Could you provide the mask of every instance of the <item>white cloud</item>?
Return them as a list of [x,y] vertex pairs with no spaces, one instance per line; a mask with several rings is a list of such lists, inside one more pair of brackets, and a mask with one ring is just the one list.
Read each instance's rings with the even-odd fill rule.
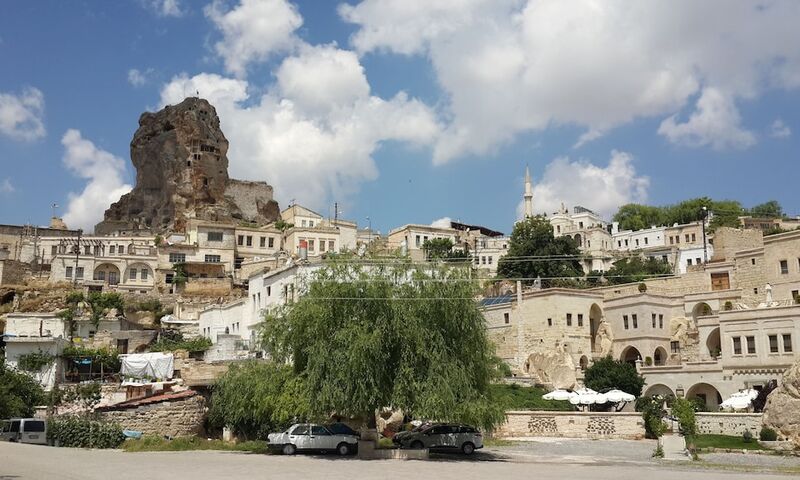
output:
[[[583,160],[572,161],[567,157],[558,157],[548,164],[540,181],[534,178],[533,197],[534,212],[550,214],[560,210],[562,203],[569,208],[579,204],[609,218],[623,204],[634,202],[639,203],[646,201],[650,178],[638,175],[633,165],[633,158],[629,153],[613,150],[607,167],[600,167]],[[518,217],[522,217],[524,206],[522,202],[518,206]]]
[[227,71],[241,78],[245,76],[248,64],[265,60],[272,54],[289,50],[299,42],[294,33],[302,24],[303,20],[296,8],[286,0],[241,0],[240,4],[230,10],[219,0],[215,0],[203,10],[206,15],[222,34],[223,38],[214,45],[215,51],[223,60]]
[[6,178],[1,181],[0,182],[0,194],[10,194],[15,192],[16,190],[12,183],[11,183],[10,179]]
[[144,0],[146,6],[147,6],[157,15],[163,17],[182,17],[186,12],[182,0]]
[[442,218],[435,220],[431,223],[431,226],[437,228],[450,228],[451,226],[452,219],[449,217],[442,217]]
[[222,128],[230,142],[230,174],[235,178],[267,181],[274,186],[277,200],[295,198],[298,203],[323,210],[334,201],[346,202],[362,182],[376,179],[378,172],[372,156],[382,142],[393,140],[416,146],[430,145],[440,132],[435,116],[427,106],[401,92],[389,100],[371,95],[363,69],[354,53],[331,46],[313,46],[303,45],[295,56],[287,57],[275,71],[276,82],[269,90],[256,94],[247,81],[205,73],[190,77],[181,74],[162,88],[161,104],[178,104],[184,97],[184,92],[198,92],[214,104],[220,117]]
[[792,132],[789,126],[784,123],[781,119],[776,119],[772,124],[770,128],[770,136],[776,138],[787,138],[791,136]]
[[145,85],[150,81],[150,77],[153,73],[152,67],[144,71],[141,71],[135,68],[128,70],[128,82],[133,86],[137,88]]
[[[439,84],[447,95],[450,124],[435,148],[435,162],[442,163],[465,154],[484,154],[513,139],[516,134],[561,125],[577,125],[589,131],[577,143],[590,140],[593,132],[605,132],[641,117],[662,118],[682,111],[695,95],[711,91],[719,92],[730,119],[738,116],[735,105],[739,99],[753,99],[768,89],[800,87],[800,32],[795,25],[800,13],[800,1],[734,2],[723,0],[658,2],[530,0],[364,0],[355,5],[342,5],[338,10],[343,19],[359,26],[350,42],[360,53],[388,51],[406,55],[424,55],[431,63]],[[755,141],[745,131],[730,122],[726,128],[705,131],[704,141],[694,144],[743,147]],[[707,138],[720,133],[721,139]]]
[[40,90],[32,87],[27,87],[18,95],[0,92],[0,133],[16,140],[29,141],[40,139],[46,135],[46,131],[43,121],[45,103],[44,96]]
[[102,220],[104,212],[110,205],[133,188],[124,182],[125,163],[123,159],[103,150],[99,149],[90,141],[83,138],[80,131],[70,128],[64,135],[61,142],[65,149],[63,160],[64,165],[76,176],[87,179],[88,183],[82,192],[69,194],[67,210],[64,216],[65,223],[72,228],[82,228],[88,231],[92,231],[95,224]]
[[716,150],[720,150],[728,148],[737,148],[741,149],[749,147],[756,143],[756,139],[753,133],[742,128],[740,116],[730,97],[725,95],[717,89],[711,88],[705,88],[696,105],[696,109],[685,123],[676,122],[677,114],[664,120],[657,131],[674,143],[693,147],[710,146]]

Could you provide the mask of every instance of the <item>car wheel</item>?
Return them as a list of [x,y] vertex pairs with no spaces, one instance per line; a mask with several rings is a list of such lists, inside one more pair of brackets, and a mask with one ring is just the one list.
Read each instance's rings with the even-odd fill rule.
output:
[[470,455],[474,453],[475,447],[472,443],[468,442],[463,444],[461,449],[463,454],[468,455]]
[[339,455],[344,456],[348,455],[350,452],[350,448],[348,444],[343,442],[338,445],[336,450]]
[[424,448],[424,444],[420,441],[418,440],[411,443],[410,448],[415,449],[422,449]]
[[296,446],[292,444],[285,444],[282,449],[282,453],[286,455],[294,455],[296,452]]

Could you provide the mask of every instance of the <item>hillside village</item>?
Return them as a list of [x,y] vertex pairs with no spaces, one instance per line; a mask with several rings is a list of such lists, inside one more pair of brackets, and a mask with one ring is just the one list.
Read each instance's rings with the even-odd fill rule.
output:
[[[584,386],[584,371],[606,356],[633,365],[646,381],[643,395],[696,399],[710,412],[718,411],[723,400],[741,391],[781,384],[800,353],[800,219],[739,217],[740,226],[712,226],[713,209],[691,222],[627,230],[580,205],[537,216],[530,172],[526,171],[523,191],[524,215],[518,224],[547,222],[552,239],[564,239],[579,253],[539,257],[510,255],[515,236],[460,221],[431,225],[410,222],[383,234],[339,216],[338,206],[330,218],[296,203],[279,208],[267,183],[237,181],[228,177],[225,139],[213,104],[192,96],[181,103],[141,117],[130,149],[138,180],[133,191],[111,206],[93,232],[74,231],[55,216],[48,227],[0,224],[0,319],[6,365],[32,374],[47,391],[85,382],[101,382],[102,397],[92,408],[104,418],[145,434],[176,436],[202,434],[211,387],[234,364],[271,357],[261,341],[265,315],[289,308],[305,294],[317,271],[335,258],[408,262],[413,265],[445,264],[468,270],[483,286],[476,299],[498,358],[508,367],[506,382],[574,391]],[[580,271],[573,278],[504,275],[503,264],[574,261]],[[614,274],[614,268],[633,259],[658,263],[662,273],[641,272],[630,277]],[[785,437],[800,442],[800,427],[773,413],[770,424]],[[552,424],[531,422],[525,434],[546,434]],[[129,369],[138,362],[152,362],[147,372],[136,377]],[[791,398],[781,408],[800,407],[800,398]]]

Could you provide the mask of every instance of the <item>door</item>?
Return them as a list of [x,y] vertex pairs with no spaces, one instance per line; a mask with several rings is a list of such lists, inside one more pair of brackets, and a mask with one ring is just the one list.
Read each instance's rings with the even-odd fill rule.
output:
[[310,438],[310,432],[309,425],[305,424],[301,424],[294,428],[290,433],[289,438],[289,442],[295,445],[298,450],[309,449]]
[[337,437],[331,434],[325,427],[318,425],[311,425],[311,431],[310,442],[311,446],[308,448],[324,450],[334,450],[337,445]]
[[431,428],[424,436],[424,441],[425,447],[430,448],[440,448],[446,446],[447,439],[446,438],[448,433],[450,433],[450,429],[448,426],[440,425]]
[[108,284],[111,285],[117,285],[118,283],[118,276],[117,272],[110,271],[109,273],[108,271]]
[[45,420],[27,419],[22,421],[20,432],[20,443],[46,444],[47,442],[46,435]]

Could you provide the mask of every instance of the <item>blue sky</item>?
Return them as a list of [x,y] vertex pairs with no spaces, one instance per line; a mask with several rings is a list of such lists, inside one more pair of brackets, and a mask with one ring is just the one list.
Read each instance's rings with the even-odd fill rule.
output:
[[530,166],[536,185],[534,202],[539,212],[579,204],[609,214],[629,200],[663,205],[698,196],[740,200],[746,207],[776,198],[789,214],[800,214],[797,182],[800,123],[800,35],[797,30],[798,2],[670,2],[648,2],[633,9],[612,0],[598,6],[578,1],[566,10],[562,2],[511,0],[465,0],[443,3],[382,0],[351,1],[349,6],[327,1],[245,0],[215,1],[145,0],[99,1],[7,1],[0,9],[0,224],[47,224],[53,202],[73,226],[91,226],[110,202],[133,183],[135,173],[129,159],[129,145],[141,112],[179,101],[185,91],[199,90],[217,106],[230,147],[231,176],[271,182],[282,207],[293,199],[327,215],[338,200],[344,216],[384,231],[406,223],[428,223],[445,216],[509,232],[518,212],[525,164]]

